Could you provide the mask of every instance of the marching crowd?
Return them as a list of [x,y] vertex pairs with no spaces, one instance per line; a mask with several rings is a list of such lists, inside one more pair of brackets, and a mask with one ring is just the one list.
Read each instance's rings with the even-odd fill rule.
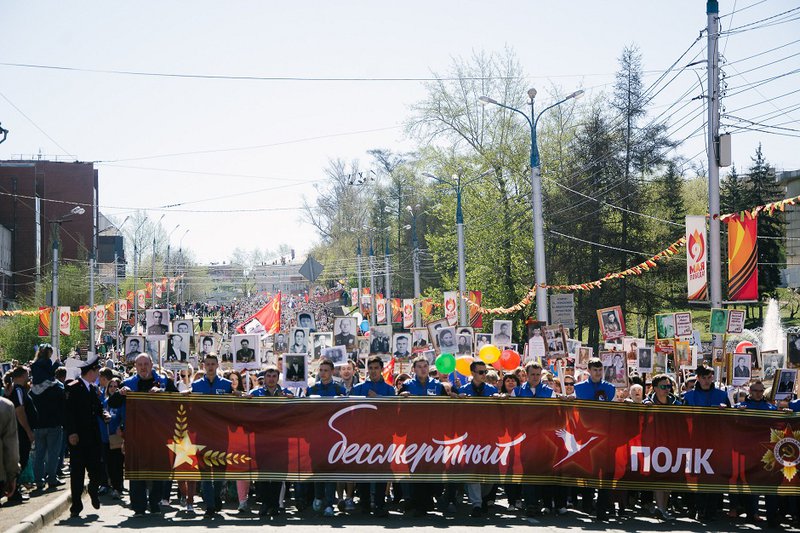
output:
[[[222,370],[216,355],[205,355],[197,370],[188,365],[179,371],[155,368],[149,354],[136,355],[131,369],[113,359],[87,361],[76,380],[66,381],[66,369],[53,359],[51,347],[42,344],[30,366],[17,365],[3,376],[4,393],[0,403],[0,479],[11,503],[20,503],[50,487],[60,486],[68,467],[72,494],[71,517],[83,513],[82,493],[88,472],[88,493],[92,506],[97,509],[103,494],[120,505],[126,497],[136,516],[175,510],[188,515],[195,514],[195,498],[201,496],[204,515],[214,519],[225,506],[234,507],[241,513],[251,513],[258,502],[258,516],[273,517],[288,513],[316,512],[326,517],[359,512],[384,518],[394,507],[416,517],[437,510],[457,514],[466,497],[470,517],[481,518],[498,511],[498,502],[506,500],[506,510],[528,516],[568,514],[572,508],[604,519],[610,514],[647,514],[665,520],[684,515],[703,521],[739,518],[742,514],[752,523],[774,526],[798,520],[797,497],[729,494],[725,504],[722,494],[663,491],[642,492],[539,485],[461,483],[384,483],[240,481],[129,481],[126,492],[124,481],[124,453],[135,453],[135,443],[125,443],[125,414],[127,392],[206,394],[231,394],[249,397],[389,396],[494,397],[512,400],[519,397],[555,401],[583,400],[683,406],[800,411],[800,399],[779,406],[769,400],[764,382],[752,381],[742,396],[715,382],[713,369],[701,365],[680,387],[665,373],[646,379],[633,375],[629,389],[618,389],[605,380],[601,360],[590,359],[587,370],[556,378],[535,360],[503,375],[476,358],[465,383],[439,374],[424,356],[413,360],[410,373],[386,376],[382,358],[369,357],[363,375],[353,360],[341,367],[323,358],[305,388],[285,388],[281,382],[282,358],[256,372]],[[330,314],[320,303],[300,302],[288,310],[286,321],[290,324],[297,309],[313,310],[320,330],[332,321]],[[20,478],[27,469],[31,474],[26,492]],[[250,308],[234,313],[241,318]]]

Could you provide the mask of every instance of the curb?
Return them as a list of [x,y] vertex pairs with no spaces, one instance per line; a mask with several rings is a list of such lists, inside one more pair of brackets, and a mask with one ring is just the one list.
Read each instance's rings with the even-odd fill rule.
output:
[[61,515],[71,505],[71,495],[68,489],[63,494],[43,507],[39,510],[22,519],[19,524],[6,531],[6,533],[32,533],[38,531]]

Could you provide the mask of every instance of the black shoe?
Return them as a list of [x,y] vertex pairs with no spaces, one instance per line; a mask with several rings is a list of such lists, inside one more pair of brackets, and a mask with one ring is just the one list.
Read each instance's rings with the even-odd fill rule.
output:
[[389,515],[388,511],[383,508],[379,508],[381,509],[375,509],[374,513],[373,513],[375,517],[384,518],[388,517]]
[[55,487],[62,486],[66,484],[67,483],[57,478],[53,481],[48,481],[48,486],[52,488]]
[[217,515],[216,511],[212,510],[206,510],[204,514],[204,518],[214,519]]
[[136,517],[142,517],[146,516],[146,512],[144,511],[135,511],[133,516]]
[[70,513],[70,518],[80,518],[80,512],[73,511],[71,512]]
[[608,514],[606,511],[598,511],[596,514],[596,516],[597,520],[602,521],[603,521],[607,520]]
[[18,488],[7,500],[6,504],[17,504],[26,502],[31,498],[27,494],[23,494]]
[[472,518],[479,518],[483,516],[483,512],[481,508],[482,507],[476,506],[478,507],[473,507],[471,512],[470,515]]
[[90,499],[92,507],[97,510],[99,510],[101,505],[100,504],[99,496],[96,494],[94,495],[90,495]]

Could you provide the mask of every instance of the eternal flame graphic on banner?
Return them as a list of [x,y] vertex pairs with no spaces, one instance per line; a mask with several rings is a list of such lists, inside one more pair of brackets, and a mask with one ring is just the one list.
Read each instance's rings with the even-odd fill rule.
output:
[[397,399],[335,398],[301,399],[133,393],[128,394],[126,440],[134,444],[125,455],[125,475],[130,479],[226,479],[326,481],[513,482],[639,490],[694,490],[767,494],[800,494],[800,415],[764,411],[664,406],[657,408],[619,403],[478,398],[462,401],[422,397]]
[[758,300],[758,274],[757,217],[751,216],[750,212],[745,212],[743,219],[738,216],[729,217],[726,221],[728,225],[728,299],[732,301],[745,301]]

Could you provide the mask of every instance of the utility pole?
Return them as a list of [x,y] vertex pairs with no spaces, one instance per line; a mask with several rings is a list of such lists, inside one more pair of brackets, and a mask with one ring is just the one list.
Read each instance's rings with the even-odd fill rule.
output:
[[[707,0],[707,38],[708,62],[707,69],[708,127],[707,150],[708,161],[709,233],[709,252],[708,256],[710,277],[710,303],[712,308],[722,307],[721,270],[720,214],[719,167],[719,60],[718,39],[719,41],[718,18],[719,6],[717,0]],[[722,335],[713,335],[713,346],[722,347]]]
[[119,341],[119,311],[120,313],[119,304],[119,295],[118,272],[118,264],[117,266],[118,258],[116,251],[114,257],[114,282],[115,286],[114,295],[115,324],[115,333],[114,337],[117,341],[117,350],[120,346]]
[[385,243],[385,288],[386,296],[385,294],[387,309],[387,324],[390,325],[392,324],[391,290],[390,261],[389,239],[387,235]]
[[375,281],[374,270],[375,264],[375,260],[373,242],[373,237],[370,236],[369,260],[370,276],[370,325],[376,325],[375,298],[374,287]]
[[53,236],[52,255],[53,266],[52,294],[51,298],[52,302],[53,310],[51,321],[51,344],[55,353],[60,355],[59,343],[60,337],[60,323],[58,305],[58,288],[59,266],[59,222],[53,222],[51,232]]
[[358,288],[357,301],[352,303],[361,311],[361,297],[363,288],[362,279],[362,251],[361,246],[360,239],[358,239],[357,244],[357,276]]
[[157,308],[156,307],[156,294],[155,269],[156,247],[156,238],[154,232],[153,240],[151,268],[151,273],[152,277],[151,284],[151,304],[153,309]]
[[419,243],[417,233],[417,212],[410,206],[406,207],[412,213],[412,236],[413,258],[414,288],[414,313],[415,327],[421,327],[420,304],[419,300],[420,296],[420,274],[419,251]]
[[89,259],[89,307],[90,311],[89,316],[89,352],[94,353],[96,349],[96,342],[95,344],[96,333],[95,329],[96,325],[96,318],[94,286],[94,270],[95,264],[94,251],[93,249]]
[[461,178],[459,175],[458,179],[457,196],[456,219],[458,247],[459,293],[460,312],[459,315],[459,325],[463,327],[468,325],[467,311],[465,298],[466,294],[465,254],[464,225],[462,205],[462,193]]
[[164,266],[164,274],[167,279],[166,288],[166,307],[169,313],[170,305],[170,269],[169,265],[170,255],[170,243],[168,239],[168,241]]

